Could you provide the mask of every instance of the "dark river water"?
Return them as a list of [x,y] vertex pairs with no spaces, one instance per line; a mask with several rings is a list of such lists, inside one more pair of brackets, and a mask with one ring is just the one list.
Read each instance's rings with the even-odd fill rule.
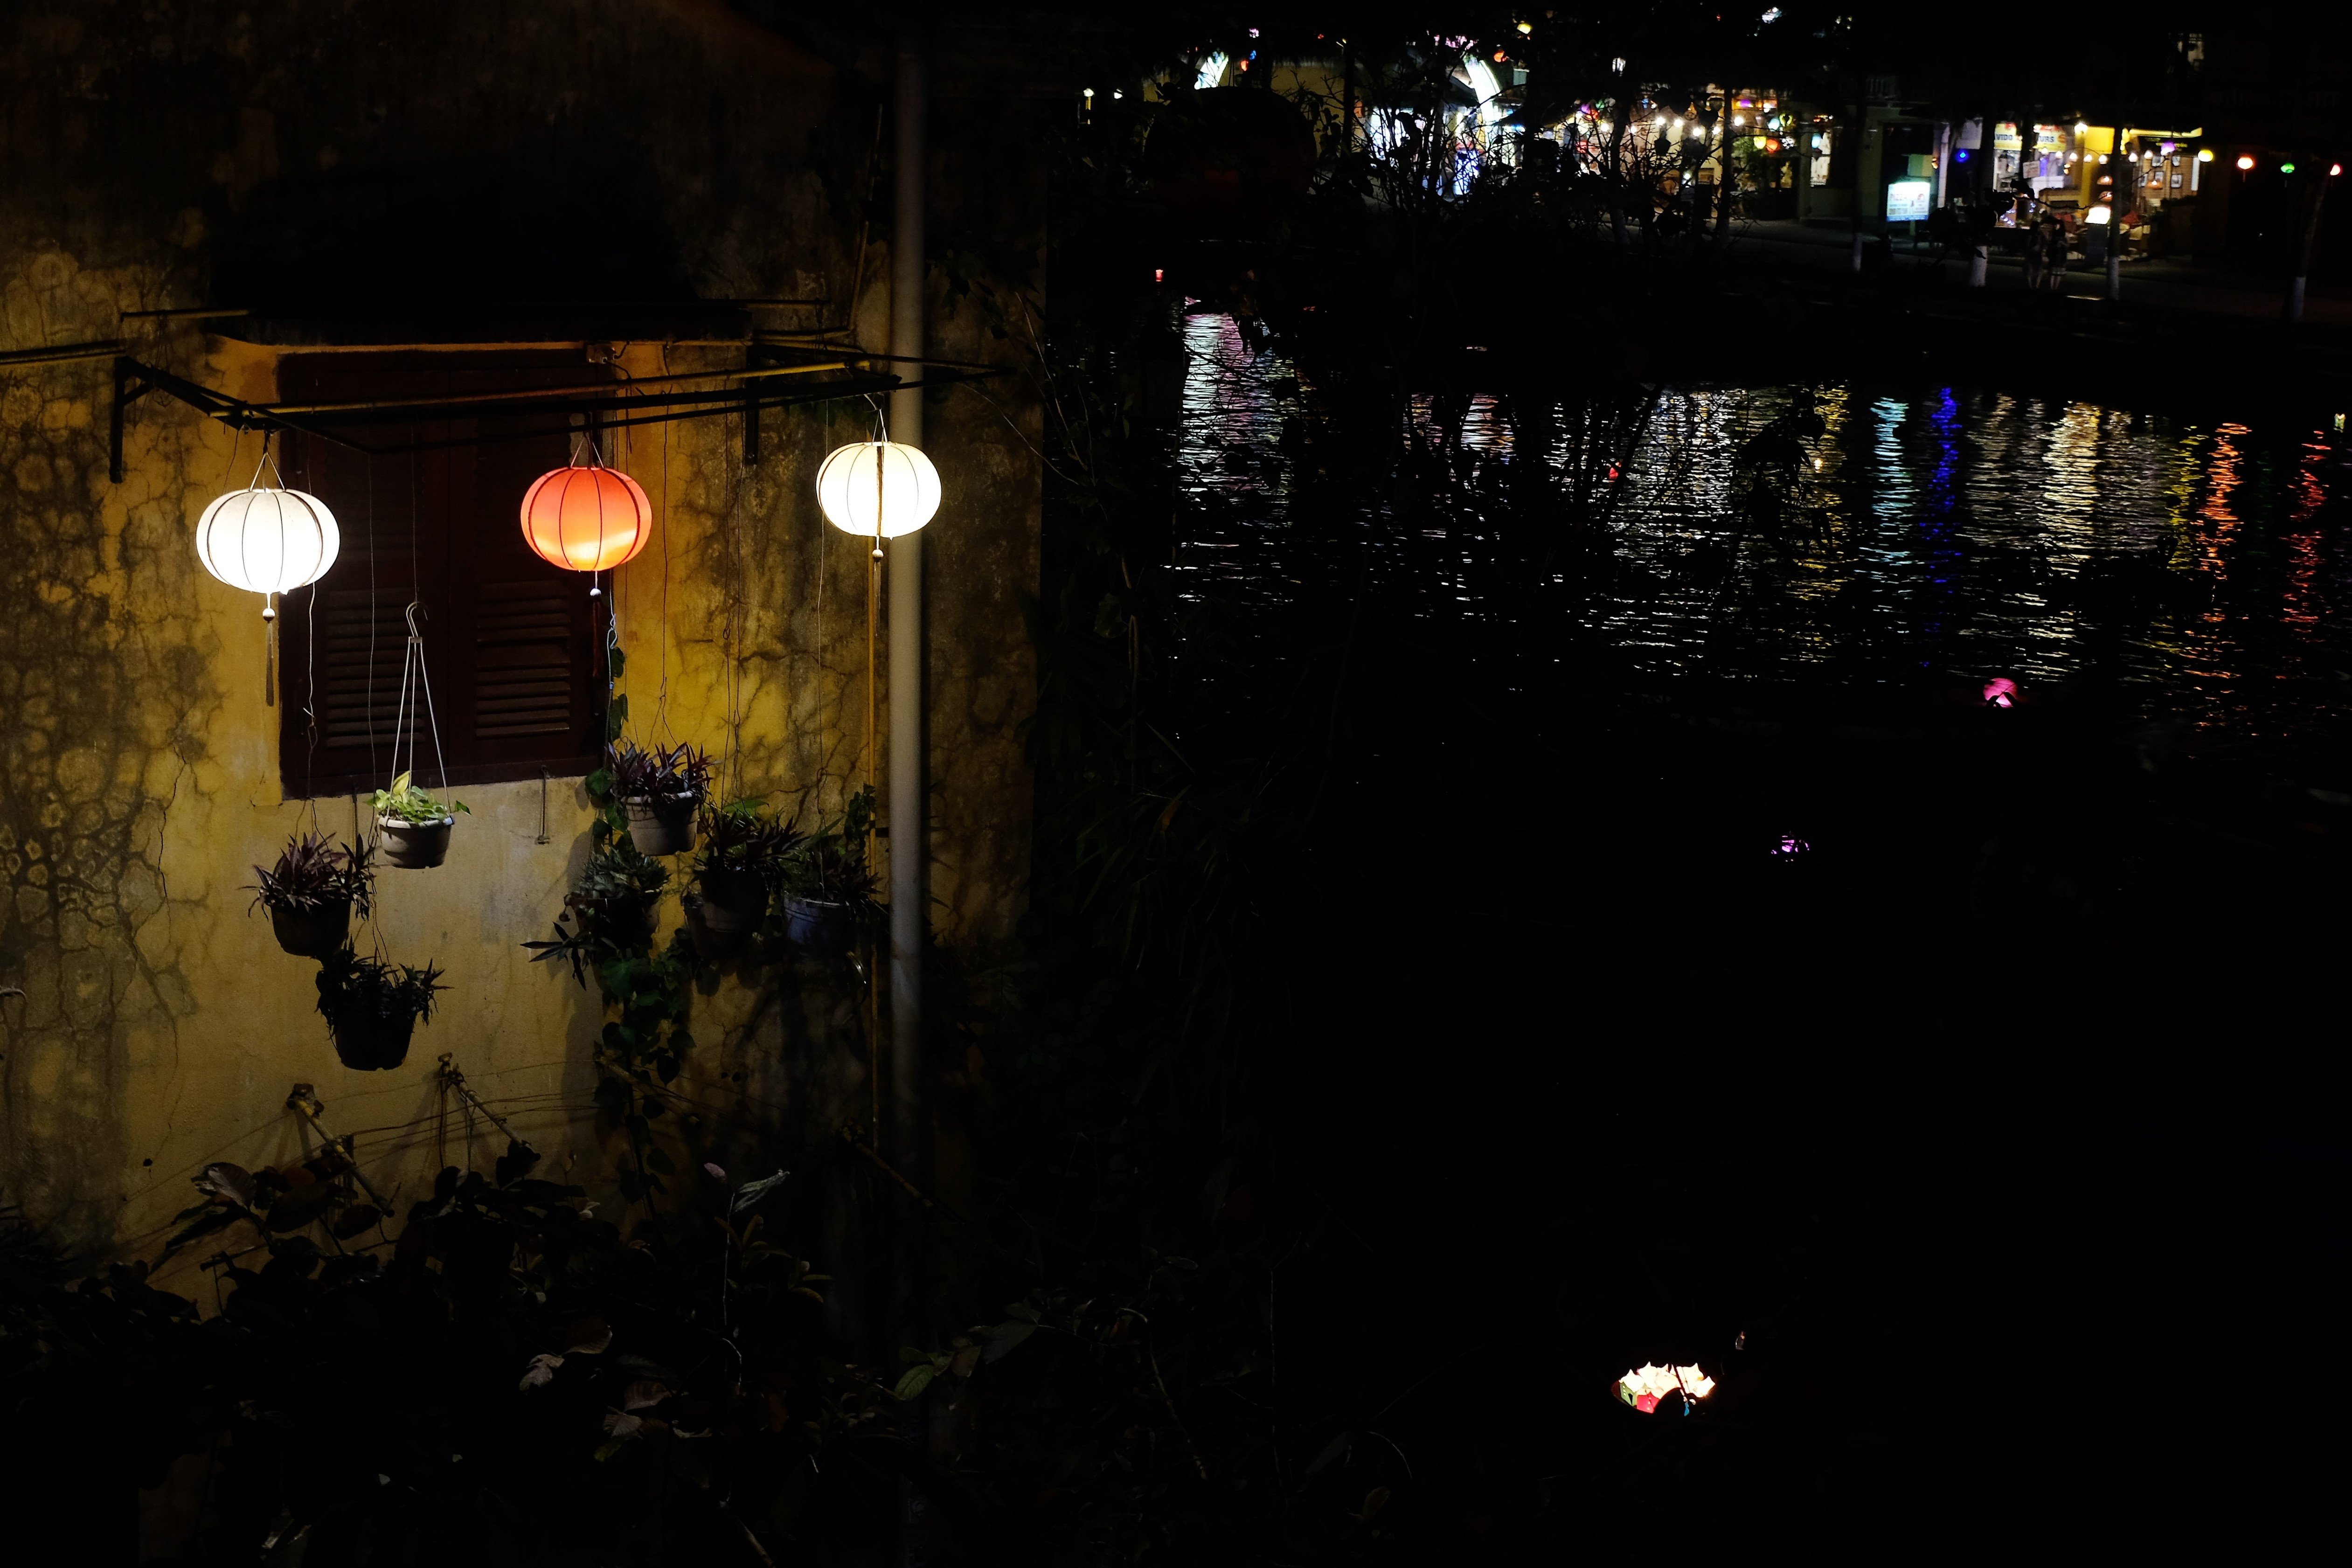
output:
[[[1694,553],[1727,537],[1739,444],[1790,405],[1787,386],[1661,386],[1628,456],[1608,523],[1616,562],[1606,580],[1580,591],[1577,622],[1644,678],[1701,673],[1717,679],[1891,679],[1906,667],[1975,680],[2005,675],[2030,691],[2057,689],[2093,674],[2149,719],[2169,721],[2197,752],[2259,756],[2306,752],[2342,732],[2352,700],[2352,624],[2335,612],[2352,590],[2346,544],[2352,473],[2335,422],[2293,427],[2187,418],[1966,387],[1828,384],[1812,388],[1825,428],[1812,439],[1814,537],[1781,558],[1771,594],[1743,606],[1744,637],[1726,653],[1720,580],[1687,569]],[[1280,600],[1303,568],[1291,519],[1301,492],[1297,425],[1318,418],[1315,388],[1276,353],[1254,355],[1225,315],[1190,316],[1179,484],[1191,500],[1177,561],[1195,594],[1244,604]],[[1476,499],[1497,467],[1567,461],[1558,425],[1531,440],[1496,398],[1474,395],[1454,412],[1464,484],[1405,522],[1366,517],[1367,573],[1436,616],[1502,617]],[[1414,417],[1433,424],[1425,397]]]

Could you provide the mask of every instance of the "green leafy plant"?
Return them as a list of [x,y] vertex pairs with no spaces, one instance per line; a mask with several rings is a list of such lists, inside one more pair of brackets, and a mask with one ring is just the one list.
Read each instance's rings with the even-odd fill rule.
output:
[[569,961],[576,978],[584,987],[588,967],[643,951],[651,939],[653,908],[668,884],[669,872],[660,861],[641,854],[625,834],[604,844],[592,855],[556,920],[553,939],[522,944],[535,952],[533,962]]
[[445,804],[413,784],[411,773],[404,772],[396,776],[390,789],[373,792],[373,804],[378,816],[414,825],[440,822],[462,812],[470,815],[470,809],[464,802],[453,799]]
[[126,1498],[183,1454],[205,1455],[204,1517],[171,1562],[198,1563],[790,1562],[868,1534],[895,1493],[890,1401],[869,1370],[842,1362],[824,1320],[825,1275],[779,1242],[784,1176],[737,1184],[715,1167],[698,1167],[689,1197],[657,1235],[614,1224],[579,1188],[530,1176],[528,1163],[500,1160],[499,1176],[447,1168],[382,1233],[365,1203],[334,1207],[349,1168],[325,1158],[264,1171],[209,1165],[174,1246],[218,1237],[205,1268],[207,1310],[154,1284],[145,1262],[79,1268],[0,1210],[0,1373],[14,1415],[52,1446],[74,1411],[103,1412],[108,1441],[73,1447],[74,1461]]
[[523,943],[535,953],[534,962],[565,960],[583,988],[592,970],[608,1012],[617,1010],[600,1033],[594,1058],[601,1078],[593,1097],[600,1110],[629,1135],[629,1152],[616,1180],[626,1199],[644,1202],[667,1190],[663,1177],[676,1173],[669,1158],[650,1139],[652,1122],[670,1110],[662,1088],[675,1079],[695,1039],[687,1026],[697,962],[689,935],[681,928],[663,949],[655,948],[653,910],[668,882],[667,868],[639,852],[614,819],[621,812],[605,782],[591,777],[590,788],[601,809],[593,829],[596,847],[556,921],[551,940]]
[[704,809],[699,817],[699,846],[690,865],[697,873],[755,870],[773,882],[784,859],[797,849],[805,837],[795,823],[780,821],[755,800],[737,801],[719,810]]
[[643,749],[624,739],[614,747],[607,771],[610,793],[621,799],[644,799],[657,796],[692,795],[702,798],[709,794],[715,765],[708,752],[684,742],[667,748]]
[[797,841],[778,861],[778,879],[782,890],[793,898],[846,906],[858,920],[872,920],[882,914],[878,881],[866,858],[876,811],[876,794],[869,786],[849,798],[842,817]]
[[389,1021],[405,1016],[422,1022],[430,1019],[436,995],[447,988],[440,983],[443,972],[430,964],[423,968],[392,964],[374,957],[342,952],[325,959],[317,980],[318,1009],[340,1038],[347,1026],[366,1020]]
[[332,1143],[307,1160],[249,1171],[227,1162],[206,1164],[192,1181],[203,1200],[174,1216],[181,1227],[167,1242],[163,1255],[167,1258],[190,1244],[246,1221],[262,1242],[320,1224],[339,1241],[350,1241],[382,1223],[386,1215],[354,1189],[352,1163],[340,1143]]
[[371,913],[373,847],[363,844],[356,852],[312,831],[291,837],[272,868],[254,868],[259,881],[251,887],[257,894],[251,907],[310,915],[331,904],[347,900],[362,919]]

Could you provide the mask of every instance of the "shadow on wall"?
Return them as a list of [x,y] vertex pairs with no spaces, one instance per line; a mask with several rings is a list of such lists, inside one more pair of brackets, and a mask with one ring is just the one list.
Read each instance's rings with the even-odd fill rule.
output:
[[373,311],[393,307],[491,301],[620,300],[681,300],[696,297],[679,260],[659,184],[650,169],[611,142],[549,142],[509,161],[325,172],[258,188],[219,238],[215,299],[286,310]]

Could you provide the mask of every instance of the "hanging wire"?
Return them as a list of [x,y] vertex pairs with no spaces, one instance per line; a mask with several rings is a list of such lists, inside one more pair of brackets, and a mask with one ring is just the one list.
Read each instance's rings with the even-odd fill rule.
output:
[[413,600],[404,613],[410,633],[404,657],[401,691],[395,720],[392,776],[396,780],[400,773],[400,739],[404,728],[409,737],[410,773],[415,768],[417,751],[413,719],[419,707],[426,716],[436,748],[440,786],[446,790],[446,759],[441,747],[426,668],[423,638],[415,621],[422,604]]
[[373,684],[375,669],[378,602],[376,552],[373,532],[373,456],[362,456],[366,491],[365,531],[368,563],[368,653],[363,689],[363,710],[369,743],[369,772],[373,775],[376,765],[376,748]]
[[656,523],[661,537],[662,568],[656,637],[658,679],[654,722],[646,731],[648,742],[658,742],[663,732],[669,732],[673,743],[677,737],[669,730],[667,717],[669,589],[670,585],[670,534],[667,502],[671,486],[671,447],[669,426],[664,425],[662,431],[662,469],[660,514]]
[[315,666],[316,638],[316,609],[320,587],[315,583],[310,586],[305,605],[306,635],[305,699],[303,708],[305,721],[305,747],[303,790],[310,812],[312,831],[321,831],[313,784],[315,753],[319,740]]

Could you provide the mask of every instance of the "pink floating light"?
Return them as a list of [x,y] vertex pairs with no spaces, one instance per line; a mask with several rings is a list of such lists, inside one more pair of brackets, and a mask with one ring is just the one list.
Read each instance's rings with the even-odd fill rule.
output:
[[1776,858],[1791,858],[1809,853],[1811,847],[1809,841],[1796,836],[1783,835],[1770,853]]
[[2015,682],[2009,678],[2001,677],[1988,680],[1982,688],[1982,699],[1986,706],[2003,709],[2014,708],[2019,699],[2019,689]]

